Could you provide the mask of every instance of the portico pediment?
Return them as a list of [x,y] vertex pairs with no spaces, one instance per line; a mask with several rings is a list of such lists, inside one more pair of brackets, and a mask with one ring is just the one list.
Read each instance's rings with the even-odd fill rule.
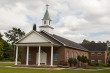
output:
[[41,35],[37,32],[35,31],[33,31],[31,32],[25,36],[21,39],[16,42],[15,44],[18,43],[41,43],[52,42],[50,41]]

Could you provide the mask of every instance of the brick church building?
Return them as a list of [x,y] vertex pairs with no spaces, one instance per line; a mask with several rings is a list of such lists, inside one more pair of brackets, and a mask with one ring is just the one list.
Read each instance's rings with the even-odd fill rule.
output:
[[46,11],[42,20],[42,25],[38,28],[41,30],[37,31],[31,30],[33,31],[31,31],[22,38],[20,39],[16,42],[15,41],[16,49],[16,56],[15,65],[17,65],[18,55],[18,48],[19,46],[22,47],[21,64],[26,65],[38,65],[36,66],[44,65],[48,65],[52,66],[54,65],[58,65],[62,62],[68,62],[68,59],[71,58],[76,58],[76,60],[78,55],[83,56],[81,55],[87,56],[88,59],[90,59],[91,63],[101,62],[106,64],[107,56],[107,45],[105,43],[99,44],[81,44],[81,45],[70,40],[64,38],[53,33],[54,28],[51,25],[51,21],[48,10],[48,4],[47,7]]

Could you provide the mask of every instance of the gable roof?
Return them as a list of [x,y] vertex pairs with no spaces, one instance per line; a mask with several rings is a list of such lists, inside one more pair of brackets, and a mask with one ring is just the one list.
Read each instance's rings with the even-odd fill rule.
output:
[[65,47],[69,47],[81,50],[88,51],[87,49],[82,46],[81,45],[69,40],[62,37],[54,34],[50,34],[44,31],[39,32],[42,33],[40,34],[47,36],[45,37],[54,41],[54,42],[57,41],[55,42],[61,44],[59,45],[64,45]]
[[[24,37],[15,42],[15,44],[32,44],[33,42],[34,44],[38,44],[39,43],[40,44],[40,43],[52,43],[52,44],[57,44],[47,39],[46,37],[42,36],[39,32],[33,30],[27,34]],[[43,40],[44,42],[39,42],[39,39],[38,39],[38,42],[36,41],[36,39],[34,40],[35,41],[29,40],[29,42],[25,42],[23,40],[24,40],[28,37],[33,33],[39,35],[39,38],[43,38],[44,40]],[[33,39],[34,37],[32,38]],[[22,42],[23,41],[23,42]],[[35,42],[36,41],[36,42]],[[46,42],[47,41],[47,42]]]
[[106,51],[107,49],[107,43],[89,43],[87,44],[81,44],[81,45],[90,51]]
[[[21,41],[27,37],[32,33],[35,33],[39,35],[43,38],[47,40],[47,41],[51,43],[59,46],[63,46],[72,48],[81,50],[88,51],[85,47],[81,46],[81,45],[69,40],[62,37],[54,34],[50,34],[45,31],[40,31],[40,32],[32,30],[31,32],[30,32],[22,38],[20,39],[16,42],[14,43],[17,44],[24,44],[26,43],[20,43],[20,41]],[[38,43],[43,44],[43,42],[42,42],[34,42],[34,44],[40,44]],[[33,44],[33,42],[31,43],[30,41],[29,44]],[[28,42],[26,42],[27,45]]]

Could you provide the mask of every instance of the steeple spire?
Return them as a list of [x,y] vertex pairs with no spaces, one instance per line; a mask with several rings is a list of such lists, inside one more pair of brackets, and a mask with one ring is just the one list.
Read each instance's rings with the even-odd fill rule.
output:
[[46,8],[46,10],[45,14],[43,18],[43,20],[51,20],[49,15],[48,8],[49,5],[47,3]]
[[55,28],[51,27],[50,23],[51,25],[51,20],[49,15],[48,8],[49,5],[47,3],[46,7],[46,11],[42,20],[42,26],[39,27],[41,32],[42,30],[47,32],[51,34],[53,34],[53,29]]

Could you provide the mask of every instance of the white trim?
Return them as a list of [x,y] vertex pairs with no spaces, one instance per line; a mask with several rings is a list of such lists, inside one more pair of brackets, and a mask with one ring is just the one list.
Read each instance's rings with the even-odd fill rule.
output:
[[18,56],[18,46],[16,46],[16,54],[15,65],[19,65],[17,64]]
[[100,52],[98,52],[97,55],[100,56],[103,54]]
[[26,65],[28,65],[28,60],[29,56],[28,58],[29,54],[29,46],[27,46],[27,54],[26,61]]
[[38,66],[40,66],[40,54],[41,48],[39,44],[38,56]]
[[91,52],[91,56],[95,56],[95,52]]
[[37,34],[49,42],[51,42],[53,45],[54,43],[43,36],[41,35],[36,31],[33,30],[27,34],[22,38],[15,42],[14,44],[15,46],[17,42],[19,42],[24,39],[32,33],[33,33],[33,32]]
[[53,66],[53,45],[51,45],[51,65],[49,66]]
[[34,30],[31,31],[24,36],[20,39],[14,43],[14,44],[22,40],[32,33],[33,31]]
[[95,63],[95,60],[91,60],[91,63]]
[[40,46],[38,45],[45,46],[52,46],[50,45],[59,46],[57,44],[53,44],[49,43],[51,44],[16,44],[16,46]]

